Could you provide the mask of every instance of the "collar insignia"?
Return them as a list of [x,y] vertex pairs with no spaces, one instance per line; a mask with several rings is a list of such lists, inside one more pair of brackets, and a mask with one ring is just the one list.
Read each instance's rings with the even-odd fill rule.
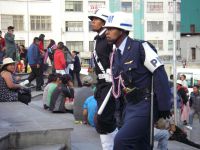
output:
[[130,61],[123,63],[125,64],[130,64],[134,61],[132,60]]

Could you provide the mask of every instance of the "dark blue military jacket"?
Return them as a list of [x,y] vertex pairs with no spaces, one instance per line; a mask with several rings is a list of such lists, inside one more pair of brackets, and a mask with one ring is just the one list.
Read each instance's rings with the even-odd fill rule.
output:
[[[121,74],[126,85],[127,86],[132,87],[136,87],[140,89],[151,88],[151,84],[152,74],[154,78],[154,90],[155,104],[156,104],[159,111],[169,111],[170,109],[170,90],[168,82],[168,78],[164,68],[164,66],[161,66],[154,71],[153,74],[144,66],[145,55],[144,50],[142,43],[145,41],[134,40],[128,37],[127,40],[123,54],[120,59],[119,53],[115,52],[114,57],[112,68],[113,77],[117,77],[120,73]],[[156,51],[156,49],[149,43],[148,43],[153,50]],[[114,79],[114,83],[117,84],[118,80]]]

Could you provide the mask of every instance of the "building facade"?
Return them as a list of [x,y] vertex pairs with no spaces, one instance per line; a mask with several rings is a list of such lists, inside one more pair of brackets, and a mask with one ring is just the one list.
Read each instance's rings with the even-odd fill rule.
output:
[[[81,52],[81,57],[85,58],[89,58],[90,53],[88,52],[93,50],[93,38],[97,34],[91,31],[88,15],[98,8],[105,8],[110,9],[111,12],[120,11],[124,11],[133,18],[133,33],[130,33],[130,36],[139,39],[143,39],[151,42],[157,49],[159,54],[166,64],[172,65],[173,37],[173,0],[97,0],[28,0],[0,0],[0,29],[5,33],[9,25],[15,26],[16,43],[23,44],[27,47],[31,44],[34,37],[42,33],[45,34],[46,46],[48,39],[53,39],[57,42],[62,41],[68,46],[70,50],[76,50]],[[177,30],[176,39],[177,55],[180,56],[180,0],[176,0],[177,4],[176,13],[176,18],[177,22],[176,26]]]
[[184,67],[190,67],[194,68],[198,67],[199,69],[200,63],[200,33],[191,33],[190,35],[186,34],[181,34],[181,55],[183,66]]
[[200,33],[200,23],[199,19],[200,13],[200,1],[198,0],[192,0],[192,2],[187,0],[181,0],[182,4],[181,5],[181,33],[189,33],[193,32]]
[[98,8],[105,8],[109,9],[109,1],[103,0],[48,0],[0,0],[0,29],[3,33],[7,33],[7,27],[11,25],[15,27],[15,39],[17,44],[23,44],[27,47],[31,44],[34,37],[38,36],[42,33],[45,34],[45,45],[47,45],[49,39],[53,39],[57,42],[62,41],[67,45],[70,50],[75,50],[81,52],[81,57],[86,58],[90,58],[90,53],[93,49],[93,39],[96,33],[92,32],[90,26],[88,15],[93,12]]
[[[164,62],[167,70],[167,72],[171,72],[173,56],[172,57],[173,51],[173,0],[120,0],[120,6],[110,5],[110,9],[114,11],[114,8],[119,8],[118,11],[122,11],[127,12],[132,14],[134,27],[133,32],[133,37],[136,39],[142,39],[146,40],[150,42],[157,48],[158,52],[159,55]],[[176,0],[176,30],[177,28],[176,37],[176,52],[178,59],[180,56],[180,15],[180,8],[181,2],[180,0]],[[110,4],[115,2],[115,0],[110,0]]]
[[198,0],[193,0],[192,3],[188,3],[190,2],[186,0],[182,0],[181,15],[181,58],[183,66],[184,67],[195,68],[199,68],[200,66],[200,24],[199,20],[200,12],[200,1]]

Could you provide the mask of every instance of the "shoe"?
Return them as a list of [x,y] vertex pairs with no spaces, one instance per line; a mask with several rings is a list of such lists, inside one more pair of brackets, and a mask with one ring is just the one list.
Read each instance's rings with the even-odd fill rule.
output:
[[185,119],[183,122],[183,125],[187,125],[187,121]]
[[29,83],[27,84],[24,85],[28,87],[36,86],[34,84]]
[[186,128],[189,128],[187,129],[192,130],[192,127],[189,125],[187,125]]
[[49,108],[45,103],[43,106],[45,110]]

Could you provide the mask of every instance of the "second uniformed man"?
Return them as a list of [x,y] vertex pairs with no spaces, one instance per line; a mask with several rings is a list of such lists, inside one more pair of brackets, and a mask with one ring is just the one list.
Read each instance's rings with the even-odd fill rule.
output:
[[[95,13],[89,16],[88,16],[91,21],[92,30],[98,33],[95,37],[94,40],[94,52],[93,52],[95,67],[95,72],[97,76],[97,82],[96,86],[95,99],[97,100],[97,104],[98,108],[99,109],[106,96],[108,92],[111,87],[110,68],[110,62],[109,58],[111,53],[112,53],[112,44],[108,44],[105,34],[106,30],[106,29],[102,27],[104,26],[106,21],[109,14],[109,12],[105,9],[97,9]],[[117,132],[116,127],[116,121],[114,116],[115,110],[115,101],[113,97],[110,97],[110,98],[106,106],[101,115],[97,115],[97,120],[96,129],[97,131],[100,135],[101,142],[103,150],[113,150],[113,144],[114,138]]]

